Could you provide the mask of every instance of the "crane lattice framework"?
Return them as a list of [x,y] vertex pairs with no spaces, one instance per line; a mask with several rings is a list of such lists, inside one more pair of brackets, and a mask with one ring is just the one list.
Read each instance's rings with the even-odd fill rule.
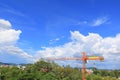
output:
[[85,52],[82,52],[82,57],[80,58],[68,58],[70,57],[66,58],[56,58],[52,59],[54,58],[49,58],[49,60],[82,60],[83,63],[82,68],[82,80],[86,80],[86,64],[87,60],[98,60],[103,61],[105,59],[103,57],[99,56],[91,56],[87,57]]

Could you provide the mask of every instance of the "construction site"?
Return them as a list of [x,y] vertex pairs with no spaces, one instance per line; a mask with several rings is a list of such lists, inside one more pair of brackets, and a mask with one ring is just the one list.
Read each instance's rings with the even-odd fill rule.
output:
[[58,58],[52,59],[54,58],[48,58],[48,60],[82,60],[83,63],[82,68],[82,80],[86,80],[86,75],[87,71],[86,70],[86,66],[87,60],[97,60],[104,61],[104,57],[96,56],[86,56],[86,53],[84,52],[82,52],[82,57],[80,58],[68,58],[70,57],[66,58],[68,57],[64,58]]
[[120,80],[120,0],[0,0],[0,80]]
[[[96,68],[98,67],[94,67],[90,69],[89,70],[87,66],[86,65],[88,60],[89,60],[93,61],[91,60],[97,61],[95,60],[104,61],[104,57],[100,56],[86,56],[87,53],[83,52],[82,53],[81,52],[82,56],[83,57],[77,58],[79,57],[75,58],[76,57],[72,58],[68,57],[63,58],[65,57],[59,58],[53,58],[41,59],[35,63],[33,64],[25,64],[20,66],[20,65],[18,66],[14,64],[15,65],[9,65],[5,64],[1,65],[0,70],[0,80],[120,80],[119,78],[120,74],[119,75],[120,71],[120,70],[101,70]],[[82,66],[78,67],[78,65],[75,66],[77,67],[71,67],[70,65],[62,66],[61,66],[54,62],[55,61],[65,61],[63,60],[68,61],[74,60],[77,61],[75,60],[79,61],[78,60],[82,61]],[[95,63],[94,64],[95,66]]]

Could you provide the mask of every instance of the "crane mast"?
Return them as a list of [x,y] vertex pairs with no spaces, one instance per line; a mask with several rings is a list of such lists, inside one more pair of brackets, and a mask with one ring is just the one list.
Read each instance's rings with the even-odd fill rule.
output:
[[82,80],[86,80],[86,64],[87,60],[98,60],[103,61],[105,59],[103,57],[99,56],[89,56],[87,57],[85,52],[82,52],[82,57],[80,58],[56,58],[52,59],[54,58],[49,58],[49,60],[82,60],[82,65],[83,63],[82,68]]

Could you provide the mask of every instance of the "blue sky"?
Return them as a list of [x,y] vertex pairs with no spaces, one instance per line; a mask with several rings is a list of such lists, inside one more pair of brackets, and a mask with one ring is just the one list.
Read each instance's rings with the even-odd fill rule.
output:
[[[119,61],[120,57],[120,47],[119,49],[120,42],[119,44],[120,38],[120,21],[120,15],[119,17],[120,11],[119,12],[120,6],[120,1],[118,0],[34,0],[36,1],[30,0],[0,0],[0,36],[1,34],[0,41],[0,60],[3,62],[9,62],[20,63],[33,62],[39,60],[42,56],[43,58],[50,57],[65,57],[69,56],[72,57],[77,56],[75,55],[80,56],[79,52],[80,53],[83,51],[87,52],[88,55],[100,55],[105,57],[105,62],[101,63],[101,64],[106,66],[97,66],[100,68],[110,68],[114,69],[119,68],[118,65],[120,65]],[[58,62],[62,64],[66,64],[67,63],[63,61],[64,62]],[[110,67],[107,67],[111,65],[114,65]],[[75,64],[79,62],[74,62]],[[71,62],[68,63],[71,64]],[[99,62],[98,65],[100,65]]]

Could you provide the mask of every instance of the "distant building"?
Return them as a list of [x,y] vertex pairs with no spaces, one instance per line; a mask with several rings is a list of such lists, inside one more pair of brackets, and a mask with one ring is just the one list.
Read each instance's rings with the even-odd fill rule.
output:
[[93,72],[93,70],[91,69],[86,69],[86,71],[88,74],[92,74]]

